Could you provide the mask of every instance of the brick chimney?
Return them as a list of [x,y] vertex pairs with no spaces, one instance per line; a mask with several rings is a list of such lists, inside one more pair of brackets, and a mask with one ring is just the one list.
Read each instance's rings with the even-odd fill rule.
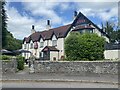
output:
[[34,25],[32,25],[31,34],[35,33],[36,32],[34,28]]
[[47,29],[48,31],[51,27],[50,20],[47,20],[46,30]]
[[74,11],[74,15],[73,18],[75,19],[77,16],[77,11]]

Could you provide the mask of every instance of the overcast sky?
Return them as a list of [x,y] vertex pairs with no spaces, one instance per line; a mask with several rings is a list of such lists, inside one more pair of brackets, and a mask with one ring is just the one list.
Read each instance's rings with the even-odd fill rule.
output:
[[[55,0],[51,2],[48,2],[47,0],[40,2],[34,0],[36,2],[26,0],[21,0],[17,2],[10,2],[10,0],[9,0],[6,5],[5,7],[8,18],[8,30],[12,33],[14,37],[18,39],[22,39],[25,37],[29,36],[31,32],[31,26],[34,25],[35,25],[36,32],[37,31],[42,31],[45,29],[46,21],[47,19],[51,20],[51,24],[52,28],[62,26],[67,24],[72,23],[73,19],[73,13],[75,10],[79,12],[79,11],[83,13],[85,15],[92,21],[100,27],[101,27],[101,22],[109,21],[114,22],[117,26],[118,20],[118,5],[117,0],[113,0],[116,2],[99,2],[99,0],[95,0],[94,1],[96,2],[88,2],[76,1],[66,2],[69,0],[67,0],[64,2],[58,2]],[[100,0],[100,1],[104,1],[102,0]]]

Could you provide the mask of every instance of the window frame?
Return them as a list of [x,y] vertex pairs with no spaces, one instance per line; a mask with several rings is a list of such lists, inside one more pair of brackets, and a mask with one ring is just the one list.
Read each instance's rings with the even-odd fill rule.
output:
[[52,46],[57,46],[57,40],[52,40]]
[[44,47],[44,42],[42,42],[44,41],[40,42],[40,48]]

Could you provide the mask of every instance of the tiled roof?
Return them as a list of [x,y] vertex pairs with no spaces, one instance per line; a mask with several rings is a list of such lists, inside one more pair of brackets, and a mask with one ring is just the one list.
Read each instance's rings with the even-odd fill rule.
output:
[[53,46],[47,46],[41,51],[45,52],[43,51],[49,51],[47,50],[52,51],[60,51],[58,49]]
[[36,32],[30,35],[29,37],[25,38],[24,38],[23,42],[25,40],[27,43],[31,41],[30,40],[34,41],[32,42],[39,41],[42,36],[43,41],[44,40],[48,40],[51,39],[53,34],[55,34],[57,38],[64,38],[69,29],[71,25],[71,24],[63,26],[56,28],[55,28],[48,30],[40,32]]
[[72,30],[75,31],[79,29],[79,30],[82,29],[95,29],[89,25],[80,25],[74,28],[76,29]]
[[[41,40],[39,39],[42,38],[44,40],[50,40],[52,38],[53,34],[58,38],[62,38],[66,37],[67,34],[72,26],[74,26],[77,21],[80,17],[84,17],[82,18],[86,19],[87,22],[85,23],[89,24],[87,23],[91,24],[96,28],[102,33],[104,34],[102,35],[108,36],[106,37],[110,37],[104,32],[103,31],[102,29],[101,29],[91,21],[85,16],[80,12],[76,18],[73,22],[72,24],[67,25],[56,28],[53,28],[45,31],[45,30],[41,32],[36,32],[29,36],[30,37],[24,38],[23,42],[26,41],[27,43],[30,42],[31,39],[33,42]],[[78,26],[74,28],[74,32],[75,31],[79,29],[95,29],[89,25],[85,25],[87,26]]]

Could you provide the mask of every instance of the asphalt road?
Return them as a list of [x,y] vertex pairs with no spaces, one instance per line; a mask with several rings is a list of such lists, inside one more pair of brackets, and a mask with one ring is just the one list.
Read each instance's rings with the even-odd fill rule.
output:
[[2,85],[3,88],[118,88],[118,85],[114,84],[109,84],[95,83],[87,83],[73,82],[21,82],[23,83],[17,82],[4,82]]

